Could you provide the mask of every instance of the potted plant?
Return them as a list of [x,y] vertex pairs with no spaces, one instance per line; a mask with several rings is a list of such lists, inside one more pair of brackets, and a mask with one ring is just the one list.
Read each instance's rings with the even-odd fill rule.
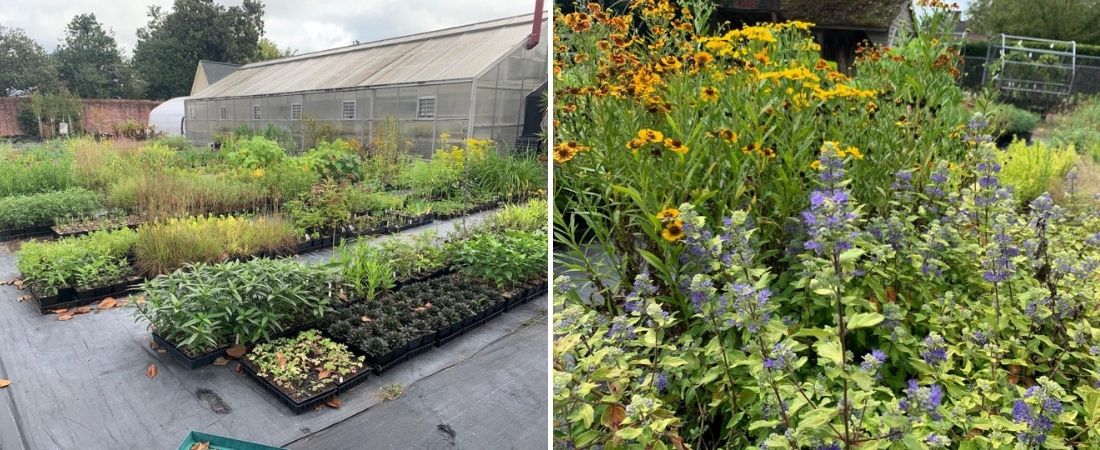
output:
[[268,343],[256,345],[242,360],[245,371],[272,392],[297,414],[320,404],[335,394],[338,387],[360,382],[367,376],[362,357],[357,357],[344,346],[321,336],[317,330],[306,330],[294,336],[276,339]]

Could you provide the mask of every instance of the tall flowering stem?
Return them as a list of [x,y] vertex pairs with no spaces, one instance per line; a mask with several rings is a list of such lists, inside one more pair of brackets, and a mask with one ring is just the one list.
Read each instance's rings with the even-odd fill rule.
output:
[[844,158],[847,151],[841,149],[837,142],[826,141],[821,148],[817,165],[821,188],[812,191],[810,195],[810,208],[802,213],[803,221],[809,237],[803,246],[819,258],[824,258],[832,265],[833,273],[832,294],[836,309],[840,353],[839,366],[844,375],[841,412],[844,422],[844,430],[841,438],[846,448],[850,448],[856,439],[851,429],[851,414],[845,340],[848,332],[842,293],[842,286],[844,282],[844,272],[841,254],[853,248],[853,242],[860,235],[855,223],[859,215],[851,203],[849,191],[844,187]]

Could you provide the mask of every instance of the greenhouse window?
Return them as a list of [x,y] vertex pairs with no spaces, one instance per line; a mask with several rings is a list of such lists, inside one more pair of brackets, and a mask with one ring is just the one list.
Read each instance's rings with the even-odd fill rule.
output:
[[346,100],[342,102],[342,112],[341,117],[345,120],[352,120],[356,118],[356,100]]
[[195,107],[191,107],[190,110],[190,116],[192,120],[197,120],[197,111]]
[[260,105],[253,105],[253,120],[261,120],[262,118],[262,110]]
[[417,119],[431,119],[435,117],[436,111],[436,97],[419,97],[417,103]]
[[302,120],[302,103],[295,103],[291,105],[290,111],[291,113],[291,120]]
[[227,106],[220,106],[220,120],[228,120],[228,110]]

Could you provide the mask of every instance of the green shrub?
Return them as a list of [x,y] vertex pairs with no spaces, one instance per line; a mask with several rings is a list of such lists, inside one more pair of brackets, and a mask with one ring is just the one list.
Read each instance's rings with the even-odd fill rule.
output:
[[303,264],[289,259],[255,259],[245,262],[228,262],[216,264],[199,264],[152,279],[141,285],[144,301],[136,303],[135,317],[149,324],[154,332],[193,356],[230,344],[249,344],[268,339],[275,333],[322,318],[331,303],[333,292],[330,287],[335,280],[333,272],[323,266]]
[[98,231],[83,236],[61,239],[57,241],[30,241],[23,244],[18,253],[19,260],[17,266],[27,282],[46,295],[52,295],[61,287],[74,287],[82,290],[106,285],[123,280],[133,273],[127,258],[137,238],[137,233],[127,227],[112,231]]
[[308,151],[304,157],[309,163],[311,168],[323,178],[336,181],[358,181],[362,179],[362,160],[351,145],[341,139],[336,141],[319,143],[316,147]]
[[56,220],[67,217],[89,215],[104,208],[97,193],[81,188],[70,188],[65,190],[35,194],[0,198],[0,229],[28,227],[35,225],[52,225]]
[[177,169],[144,171],[122,179],[110,186],[107,196],[107,203],[113,208],[121,208],[150,219],[182,216],[207,213],[228,213],[252,210],[265,205],[268,197],[264,189],[255,182],[236,179],[226,174],[209,174]]
[[470,161],[467,165],[467,171],[466,175],[476,190],[491,197],[501,197],[528,194],[540,189],[545,189],[547,176],[545,166],[533,158],[512,155],[502,156],[493,150],[483,158]]
[[1100,96],[1081,99],[1069,108],[1054,115],[1051,121],[1052,125],[1052,140],[1066,145],[1072,144],[1081,152],[1091,155],[1094,161],[1100,161]]
[[20,158],[16,160],[0,160],[0,192],[0,197],[31,194],[62,190],[77,185],[71,173],[71,160],[56,160],[40,161]]
[[166,147],[176,152],[182,152],[195,150],[197,147],[192,146],[185,136],[161,136],[152,141],[152,143],[158,145]]
[[486,227],[492,230],[516,230],[534,232],[542,230],[546,230],[548,222],[547,203],[545,199],[537,198],[520,205],[505,205],[501,210],[489,217],[486,223]]
[[320,176],[315,172],[309,169],[308,163],[300,158],[287,158],[268,167],[259,173],[256,182],[265,187],[266,191],[271,193],[273,198],[285,200],[295,199],[307,192],[320,181]]
[[395,273],[388,256],[376,248],[364,243],[352,244],[341,243],[334,253],[332,264],[339,268],[345,285],[351,288],[358,298],[373,300],[380,294],[394,288],[395,284]]
[[996,107],[992,113],[995,121],[995,129],[1001,130],[1002,135],[1017,135],[1029,133],[1040,123],[1041,117],[1037,113],[1016,107],[1009,104],[1001,104]]
[[465,274],[489,281],[502,288],[513,288],[540,276],[545,276],[547,269],[547,237],[545,233],[536,232],[509,231],[497,234],[484,233],[470,239],[449,243],[446,248],[447,258],[455,269]]
[[432,272],[443,268],[447,265],[446,256],[434,232],[426,232],[414,235],[411,239],[390,239],[382,241],[378,246],[382,254],[388,261],[398,279],[407,279],[415,275]]
[[350,222],[351,214],[348,203],[346,188],[331,182],[326,182],[314,187],[310,193],[297,200],[285,203],[285,210],[293,221],[296,230],[300,233],[317,233],[328,234],[336,228],[344,226]]
[[288,249],[296,242],[294,229],[290,222],[276,216],[262,216],[254,218],[199,216],[180,219],[174,219],[142,225],[138,230],[139,237],[135,245],[136,266],[143,273],[153,275],[166,273],[192,263],[212,263],[235,257],[245,257],[264,252],[274,253]]
[[254,136],[249,138],[237,140],[226,155],[227,160],[237,167],[252,169],[268,167],[283,160],[287,157],[287,152],[274,141],[265,138],[261,136]]
[[462,179],[462,172],[460,167],[449,164],[445,161],[415,159],[404,166],[398,176],[399,185],[410,189],[414,196],[429,199],[446,198],[459,191],[459,185]]
[[998,159],[1002,166],[1000,178],[1003,183],[1014,187],[1014,194],[1019,206],[1024,206],[1050,188],[1053,181],[1059,180],[1076,164],[1077,156],[1073,146],[1062,148],[1053,148],[1043,143],[1036,143],[1029,145],[1023,141],[1016,140],[1012,142],[1006,150],[998,153]]
[[354,213],[372,213],[379,214],[388,211],[396,210],[401,208],[405,201],[405,196],[389,192],[368,191],[356,188],[348,189],[348,203],[350,211]]

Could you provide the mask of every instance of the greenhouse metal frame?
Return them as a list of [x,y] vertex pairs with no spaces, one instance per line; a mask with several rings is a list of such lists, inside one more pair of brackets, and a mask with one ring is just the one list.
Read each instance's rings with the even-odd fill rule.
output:
[[[231,133],[242,125],[257,131],[273,126],[288,130],[301,150],[306,143],[308,124],[331,127],[339,136],[365,143],[370,141],[376,128],[388,121],[396,121],[414,153],[429,156],[442,134],[449,135],[449,143],[460,143],[467,138],[490,139],[509,149],[522,134],[525,109],[545,105],[526,105],[529,94],[546,86],[548,46],[543,38],[531,49],[526,48],[532,29],[533,14],[526,15],[245,65],[227,77],[198,92],[186,101],[187,138],[195,144],[213,144],[218,136]],[[545,18],[540,25],[544,37],[547,25]]]

